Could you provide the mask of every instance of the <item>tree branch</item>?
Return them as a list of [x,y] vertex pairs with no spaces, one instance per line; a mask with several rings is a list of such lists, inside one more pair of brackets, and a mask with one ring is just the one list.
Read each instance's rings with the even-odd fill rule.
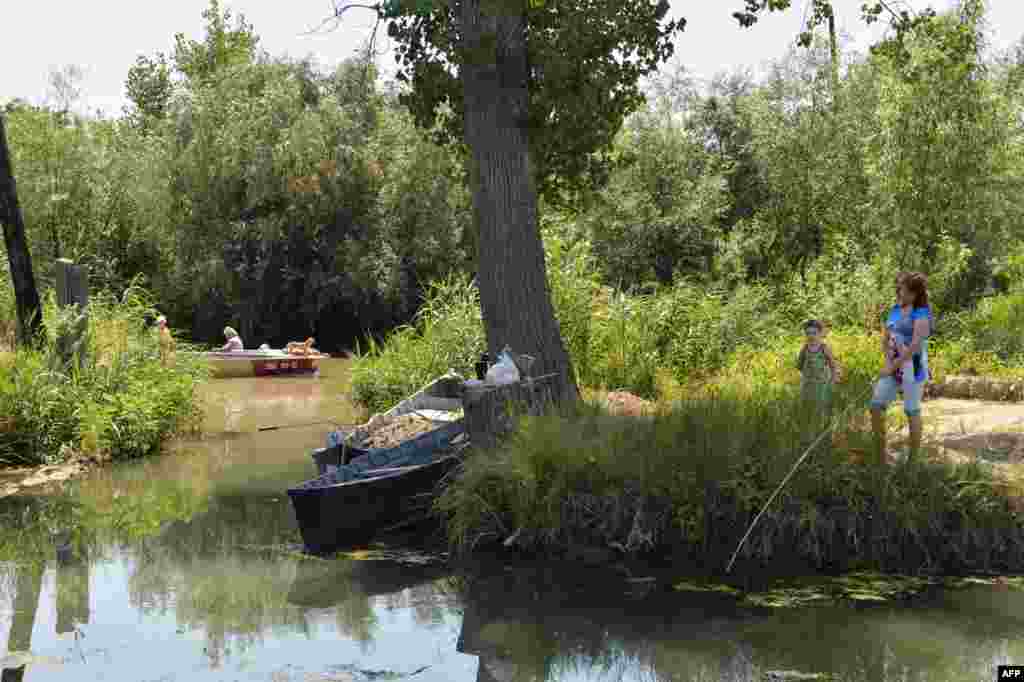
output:
[[327,24],[333,21],[334,25],[329,31],[335,30],[340,22],[343,14],[350,9],[367,9],[376,11],[379,18],[380,4],[371,5],[355,4],[338,5],[332,2],[332,9],[333,15],[324,19],[317,27],[299,35],[312,35],[317,33]]

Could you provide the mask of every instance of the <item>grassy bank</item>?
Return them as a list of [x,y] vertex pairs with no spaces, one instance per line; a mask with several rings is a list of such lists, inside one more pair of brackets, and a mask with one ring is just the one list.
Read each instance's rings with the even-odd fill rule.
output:
[[[514,534],[519,548],[555,554],[576,546],[614,547],[624,554],[666,553],[691,560],[694,568],[721,573],[750,521],[801,454],[806,424],[796,398],[781,392],[755,400],[736,395],[681,402],[651,420],[610,417],[594,406],[580,406],[574,413],[524,419],[517,434],[499,452],[475,454],[438,502],[454,547],[466,551],[482,541],[503,541]],[[806,567],[838,571],[867,567],[890,571],[928,571],[948,573],[1019,570],[1024,560],[1024,520],[1018,503],[1020,491],[1006,489],[979,465],[955,466],[926,458],[884,472],[863,460],[870,449],[869,436],[856,416],[841,424],[832,447],[823,447],[797,471],[749,538],[737,567]],[[858,390],[849,387],[840,397],[840,404],[859,399]]]
[[56,337],[73,322],[49,300],[44,312],[46,336],[38,349],[19,348],[0,359],[0,429],[0,466],[29,466],[64,463],[74,458],[117,459],[137,457],[156,451],[165,440],[176,432],[197,428],[200,418],[198,388],[207,370],[180,354],[174,366],[165,367],[159,362],[156,337],[144,322],[156,316],[146,291],[132,287],[119,298],[101,294],[94,296],[89,305],[88,330],[80,352],[82,364],[64,368],[59,359]]

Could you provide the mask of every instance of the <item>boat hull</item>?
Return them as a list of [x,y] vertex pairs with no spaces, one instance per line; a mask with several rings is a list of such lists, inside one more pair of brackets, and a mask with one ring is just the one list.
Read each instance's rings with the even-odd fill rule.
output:
[[328,554],[342,548],[365,544],[389,528],[427,512],[436,489],[443,478],[457,466],[460,458],[453,454],[446,454],[429,463],[392,469],[361,472],[359,478],[339,483],[331,483],[333,474],[328,474],[288,490],[306,552],[316,555]]
[[297,356],[260,354],[254,353],[250,355],[243,353],[206,353],[205,357],[210,366],[212,375],[218,378],[262,377],[289,375],[313,375],[319,371],[319,365],[324,356]]

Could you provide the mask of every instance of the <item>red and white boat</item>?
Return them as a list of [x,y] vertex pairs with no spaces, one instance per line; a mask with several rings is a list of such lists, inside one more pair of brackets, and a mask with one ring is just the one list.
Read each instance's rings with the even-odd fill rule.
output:
[[320,353],[308,355],[292,355],[276,348],[266,350],[251,350],[227,352],[208,352],[203,354],[211,368],[212,376],[219,378],[256,377],[288,375],[312,375],[318,373],[320,361],[330,357],[326,354]]

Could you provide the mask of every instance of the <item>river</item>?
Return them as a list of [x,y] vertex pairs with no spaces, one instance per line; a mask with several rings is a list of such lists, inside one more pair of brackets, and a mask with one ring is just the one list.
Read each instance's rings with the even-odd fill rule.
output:
[[59,488],[0,500],[0,599],[3,681],[54,682],[172,682],[181,681],[352,682],[408,678],[417,682],[524,681],[759,681],[769,669],[828,673],[849,682],[994,680],[997,663],[1024,663],[1024,591],[986,587],[940,592],[908,605],[810,607],[778,611],[741,607],[730,597],[645,589],[644,584],[563,566],[479,561],[472,569],[473,580],[456,577],[440,553],[414,536],[329,561],[303,557],[285,488],[312,476],[309,450],[322,444],[330,426],[322,425],[258,432],[258,427],[356,418],[346,398],[347,363],[330,360],[319,378],[230,379],[210,382],[206,434],[199,440],[177,443],[163,456],[116,465]]

